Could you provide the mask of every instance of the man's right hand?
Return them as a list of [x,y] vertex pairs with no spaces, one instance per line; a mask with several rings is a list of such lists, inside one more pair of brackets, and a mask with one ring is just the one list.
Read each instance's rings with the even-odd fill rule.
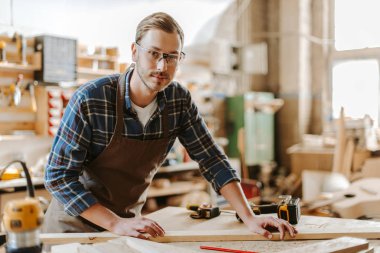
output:
[[123,235],[135,237],[142,239],[149,239],[144,234],[144,232],[154,237],[160,236],[164,236],[165,231],[158,223],[154,221],[144,217],[122,218],[117,215],[110,210],[98,203],[97,203],[90,207],[81,214],[82,217],[99,226],[102,227],[111,232],[119,235]]
[[148,239],[144,234],[144,232],[154,237],[160,236],[164,236],[165,232],[163,228],[156,222],[150,219],[143,217],[136,217],[132,218],[123,218],[117,219],[117,221],[111,226],[110,231],[116,234],[130,236],[142,239]]

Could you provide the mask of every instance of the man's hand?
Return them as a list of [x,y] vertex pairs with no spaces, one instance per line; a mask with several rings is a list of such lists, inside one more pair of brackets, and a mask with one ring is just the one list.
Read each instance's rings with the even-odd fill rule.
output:
[[142,239],[149,239],[143,234],[146,233],[154,237],[160,236],[164,236],[165,232],[163,228],[156,222],[147,218],[143,217],[137,217],[133,218],[121,218],[117,220],[115,224],[111,227],[110,231],[116,234],[130,236]]
[[295,227],[290,224],[286,221],[282,219],[278,218],[270,217],[262,217],[254,216],[254,217],[245,222],[250,231],[261,235],[269,239],[273,238],[272,237],[272,234],[267,230],[264,228],[276,228],[280,233],[280,239],[283,240],[286,232],[288,232],[289,233],[291,237],[296,237],[295,236],[298,232]]
[[250,231],[261,235],[269,239],[272,239],[272,234],[264,228],[276,228],[280,233],[280,239],[283,240],[286,232],[288,232],[292,238],[297,234],[297,230],[291,225],[286,221],[278,218],[270,217],[265,217],[255,216],[252,211],[244,194],[240,185],[236,181],[232,181],[224,186],[220,189],[221,194],[225,197],[238,214]]
[[119,235],[125,235],[135,237],[142,239],[149,239],[142,234],[146,233],[154,237],[163,236],[165,232],[163,228],[156,222],[147,218],[142,217],[126,218],[122,218],[117,215],[110,210],[98,203],[97,203],[90,207],[81,214],[82,217],[99,226],[104,228],[109,231]]

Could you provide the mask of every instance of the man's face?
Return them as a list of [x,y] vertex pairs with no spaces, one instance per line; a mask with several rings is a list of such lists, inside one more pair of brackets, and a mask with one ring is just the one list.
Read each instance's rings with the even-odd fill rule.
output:
[[179,58],[181,51],[181,44],[179,36],[177,33],[167,33],[161,30],[155,29],[147,32],[138,44],[132,44],[132,55],[133,59],[136,63],[136,70],[143,84],[151,91],[157,92],[164,89],[173,79],[178,65],[175,60],[176,55]]

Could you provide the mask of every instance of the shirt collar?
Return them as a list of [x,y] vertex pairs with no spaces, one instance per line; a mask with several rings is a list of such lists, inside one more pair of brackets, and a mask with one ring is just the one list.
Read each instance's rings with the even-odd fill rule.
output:
[[[130,88],[130,80],[132,76],[132,74],[135,68],[134,69],[134,65],[126,74],[126,79],[125,77],[126,83],[126,90],[125,94],[126,108],[128,112],[133,112],[129,91],[130,91],[129,86]],[[164,108],[167,101],[167,98],[165,92],[166,87],[165,89],[157,93],[157,101],[158,109],[160,112],[163,111]]]

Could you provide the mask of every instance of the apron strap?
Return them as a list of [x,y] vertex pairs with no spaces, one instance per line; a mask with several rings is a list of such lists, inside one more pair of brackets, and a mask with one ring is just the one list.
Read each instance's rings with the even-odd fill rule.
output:
[[133,68],[134,68],[134,64],[131,64],[123,74],[121,74],[118,80],[117,86],[116,105],[116,124],[113,136],[111,142],[117,137],[120,137],[122,134],[124,126],[123,107],[124,107],[125,95],[126,81],[126,77],[129,71]]
[[168,121],[169,123],[168,117],[169,119],[168,115],[169,113],[167,108],[169,107],[167,106],[165,106],[163,114],[163,136],[164,138],[168,138],[169,136],[169,125]]

